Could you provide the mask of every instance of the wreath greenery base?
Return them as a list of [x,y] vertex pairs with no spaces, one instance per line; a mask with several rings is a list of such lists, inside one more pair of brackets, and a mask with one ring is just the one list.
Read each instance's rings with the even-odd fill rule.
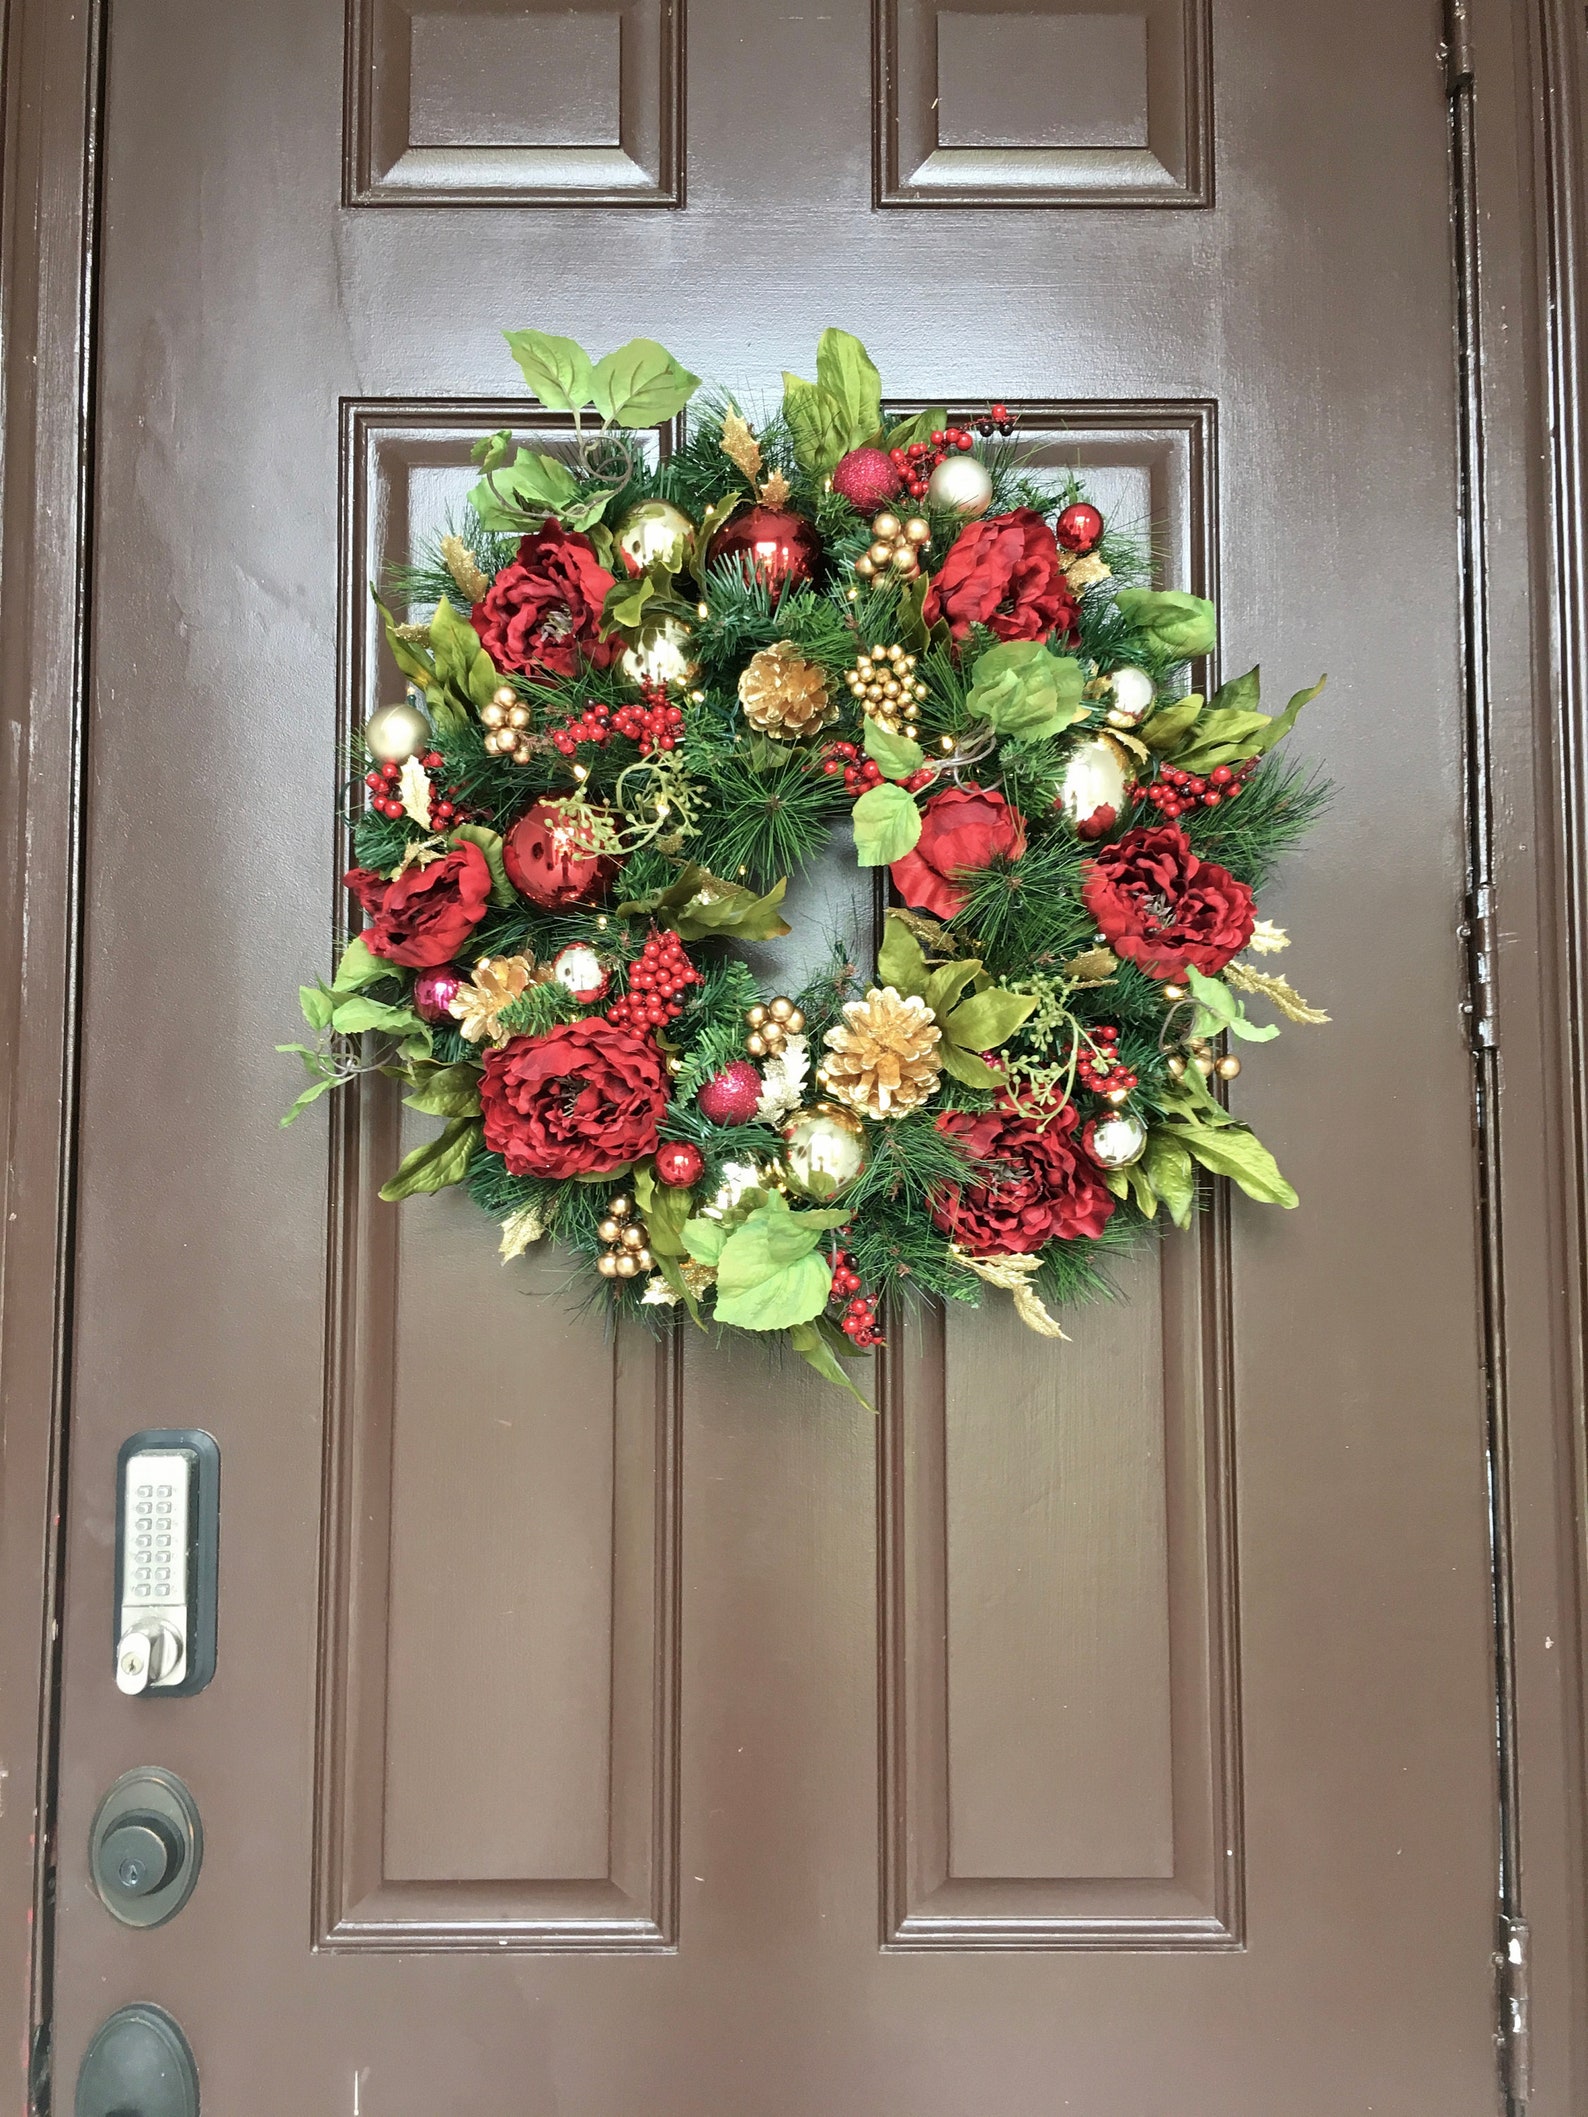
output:
[[[1106,1289],[1115,1258],[1195,1211],[1202,1177],[1227,1178],[1261,1202],[1296,1203],[1272,1157],[1217,1093],[1277,1021],[1324,1021],[1267,962],[1288,943],[1254,900],[1325,798],[1319,781],[1276,752],[1317,685],[1268,716],[1254,669],[1205,698],[1189,677],[1215,646],[1215,612],[1197,596],[1152,588],[1143,541],[1102,517],[1076,479],[1030,466],[1001,404],[958,426],[945,407],[890,420],[878,372],[856,338],[824,332],[813,383],[787,375],[781,405],[754,425],[725,392],[696,400],[682,445],[659,458],[652,431],[697,398],[699,381],[648,339],[592,361],[573,341],[530,330],[507,334],[530,391],[574,426],[566,444],[521,447],[504,431],[479,442],[480,481],[458,521],[383,585],[385,634],[408,693],[371,717],[348,778],[349,888],[365,914],[329,979],[302,988],[309,1083],[290,1113],[371,1071],[401,1080],[409,1106],[443,1122],[384,1185],[389,1201],[460,1184],[498,1222],[504,1258],[550,1236],[592,1267],[591,1288],[613,1314],[779,1338],[834,1383],[880,1338],[886,1303],[1005,1290],[1033,1329],[1062,1336],[1052,1311]],[[839,832],[862,868],[889,869],[892,901],[874,961],[846,936],[799,992],[763,991],[742,950],[785,934],[783,893]]]

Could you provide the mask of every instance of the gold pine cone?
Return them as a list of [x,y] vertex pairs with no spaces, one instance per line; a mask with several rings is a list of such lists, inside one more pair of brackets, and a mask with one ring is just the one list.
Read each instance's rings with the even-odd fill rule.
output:
[[792,643],[786,640],[756,652],[739,679],[739,695],[746,719],[755,730],[771,738],[792,741],[818,732],[838,718],[838,707],[832,700],[827,674],[820,666],[806,661]]
[[920,997],[903,998],[893,987],[869,990],[864,1000],[850,1001],[843,1010],[845,1019],[825,1034],[829,1053],[819,1072],[830,1095],[872,1118],[901,1117],[925,1102],[937,1089],[941,1066],[937,1050],[942,1034],[932,1012]]

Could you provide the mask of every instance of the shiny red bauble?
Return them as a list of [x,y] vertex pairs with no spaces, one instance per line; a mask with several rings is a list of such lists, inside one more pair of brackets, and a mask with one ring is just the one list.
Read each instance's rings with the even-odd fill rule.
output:
[[852,449],[841,458],[832,473],[832,489],[862,513],[869,517],[898,495],[904,482],[900,473],[885,451],[874,447]]
[[1059,543],[1067,550],[1078,555],[1090,553],[1102,538],[1105,520],[1095,507],[1086,502],[1076,502],[1064,508],[1057,517],[1055,532]]
[[616,860],[587,850],[578,825],[563,809],[541,800],[526,810],[508,832],[503,845],[503,859],[510,881],[523,896],[542,908],[552,909],[589,901],[603,895],[617,872]]
[[701,1150],[691,1142],[663,1142],[657,1149],[654,1160],[657,1177],[664,1185],[675,1188],[688,1188],[698,1181],[704,1170],[705,1160]]
[[710,566],[733,562],[748,578],[762,580],[775,601],[783,586],[812,580],[821,555],[821,541],[813,524],[790,509],[758,505],[733,518],[712,539],[706,555]]
[[748,1122],[755,1115],[763,1088],[762,1078],[756,1067],[746,1060],[735,1061],[705,1084],[698,1093],[697,1104],[702,1114],[712,1123],[726,1125]]
[[465,974],[453,965],[449,964],[420,971],[415,978],[412,995],[414,1009],[425,1023],[436,1025],[451,1021],[450,1002],[465,981]]

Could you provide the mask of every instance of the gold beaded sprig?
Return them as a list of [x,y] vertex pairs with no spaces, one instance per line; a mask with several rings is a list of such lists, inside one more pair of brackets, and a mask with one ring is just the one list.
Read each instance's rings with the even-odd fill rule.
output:
[[864,580],[891,573],[908,580],[919,574],[921,553],[931,540],[930,524],[923,518],[911,518],[903,522],[894,514],[886,510],[876,515],[871,524],[872,544],[854,563],[854,571]]
[[532,716],[530,710],[510,686],[504,685],[498,688],[480,710],[480,718],[486,730],[483,745],[488,754],[499,756],[521,766],[529,764],[533,753],[528,739]]
[[757,1003],[747,1010],[745,1018],[749,1029],[745,1041],[746,1053],[753,1058],[768,1056],[780,1050],[788,1037],[802,1032],[805,1025],[804,1013],[787,997],[780,995],[765,1004]]
[[603,1277],[629,1279],[652,1268],[652,1259],[643,1222],[634,1218],[632,1202],[626,1194],[618,1193],[611,1198],[597,1232],[604,1248],[597,1260],[597,1270]]
[[920,704],[928,697],[928,687],[915,676],[917,658],[896,643],[886,646],[879,644],[860,654],[854,666],[845,673],[845,682],[866,716],[891,732],[899,733],[918,719]]

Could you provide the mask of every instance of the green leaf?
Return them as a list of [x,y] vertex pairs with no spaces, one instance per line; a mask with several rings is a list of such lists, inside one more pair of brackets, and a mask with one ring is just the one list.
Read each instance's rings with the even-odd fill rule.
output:
[[691,1216],[690,1192],[687,1188],[669,1186],[659,1183],[651,1166],[643,1165],[634,1172],[635,1195],[646,1224],[649,1246],[655,1256],[678,1259],[690,1254],[682,1231]]
[[587,534],[600,521],[616,495],[615,489],[588,491],[575,503],[561,511],[560,518],[565,528]]
[[453,609],[449,601],[443,596],[430,620],[430,637],[436,665],[436,676],[445,690],[462,705],[478,710],[490,700],[500,681],[495,665],[482,646],[472,624]]
[[525,519],[560,513],[573,506],[580,490],[572,473],[561,460],[520,447],[510,469],[497,468],[490,482],[483,481],[469,493],[469,501],[486,529],[509,533],[523,531]]
[[998,987],[991,987],[962,1002],[942,1022],[945,1037],[953,1044],[974,1053],[997,1049],[1007,1041],[1038,1006],[1038,996],[1014,993]]
[[1232,1125],[1217,1130],[1193,1125],[1176,1125],[1172,1133],[1190,1155],[1215,1174],[1229,1177],[1249,1196],[1258,1201],[1293,1208],[1299,1203],[1297,1194],[1279,1171],[1272,1155],[1245,1126]]
[[685,1222],[682,1232],[687,1252],[696,1262],[713,1268],[718,1264],[726,1238],[726,1232],[720,1222],[702,1217],[693,1217]]
[[979,959],[961,959],[946,964],[934,971],[928,979],[924,996],[927,1004],[941,1024],[949,1013],[954,1010],[966,987],[983,972]]
[[502,428],[487,436],[482,436],[473,443],[470,450],[470,459],[485,472],[493,472],[505,462],[510,451],[512,440],[511,428]]
[[861,341],[841,329],[829,328],[821,333],[817,357],[817,385],[837,405],[845,425],[845,451],[879,440],[882,424],[881,379]]
[[988,720],[999,734],[1036,741],[1058,733],[1085,717],[1089,709],[1084,699],[1085,674],[1076,659],[1053,655],[1042,641],[1011,640],[991,648],[976,661],[966,703],[967,710]]
[[703,598],[707,594],[709,569],[707,555],[713,538],[748,497],[742,492],[724,496],[708,507],[687,544],[685,565]]
[[874,717],[866,716],[863,743],[865,754],[878,764],[886,779],[902,780],[920,769],[924,763],[924,752],[914,739],[886,730]]
[[884,934],[877,958],[877,972],[880,983],[894,988],[904,997],[925,997],[929,979],[927,962],[919,942],[904,921],[890,912],[885,919]]
[[912,850],[921,836],[921,816],[914,797],[897,784],[885,783],[870,789],[856,801],[852,814],[858,864],[864,867],[887,866]]
[[1147,1144],[1139,1165],[1154,1194],[1163,1202],[1176,1226],[1183,1228],[1189,1225],[1195,1199],[1195,1169],[1184,1144],[1166,1128],[1154,1128],[1149,1131]]
[[440,1135],[410,1152],[387,1183],[380,1188],[379,1196],[385,1202],[397,1202],[416,1194],[434,1192],[461,1182],[483,1131],[477,1120],[462,1116],[450,1123]]
[[448,843],[454,846],[461,842],[473,843],[484,856],[492,878],[490,900],[499,909],[509,908],[518,902],[517,895],[508,877],[503,856],[501,836],[486,826],[470,822],[454,826],[448,834]]
[[371,595],[381,613],[387,645],[399,669],[412,681],[427,689],[436,681],[433,662],[416,643],[399,636],[396,619],[372,586]]
[[592,397],[605,423],[631,428],[653,427],[677,415],[699,386],[700,378],[687,371],[656,340],[637,338],[603,357],[595,366]]
[[581,409],[592,400],[594,375],[588,354],[572,339],[526,329],[503,333],[507,343],[524,376],[527,386],[546,408],[569,413]]
[[1117,593],[1116,606],[1126,621],[1141,631],[1159,651],[1178,660],[1190,660],[1212,651],[1217,635],[1215,606],[1203,598],[1177,591],[1154,591],[1142,588],[1124,588]]
[[1112,1173],[1125,1177],[1129,1195],[1146,1218],[1155,1219],[1160,1201],[1140,1161]]
[[1161,755],[1172,753],[1197,722],[1204,708],[1204,700],[1200,694],[1192,694],[1151,716],[1137,732],[1148,748]]
[[330,1026],[339,1034],[350,1036],[372,1031],[381,1031],[392,1034],[406,1034],[425,1027],[421,1018],[405,1005],[379,1002],[360,994],[337,1000],[330,1017]]
[[288,1126],[312,1104],[339,1084],[337,1077],[327,1077],[313,1082],[300,1093],[286,1112],[278,1121],[282,1129]]
[[1292,730],[1301,710],[1322,692],[1328,679],[1325,675],[1315,684],[1293,695],[1283,712],[1270,721],[1257,754],[1265,754],[1270,750]]
[[331,992],[338,994],[354,992],[380,979],[394,974],[393,967],[388,961],[373,954],[361,935],[352,939],[343,953],[332,982]]
[[473,1116],[480,1112],[480,1069],[468,1061],[459,1062],[431,1069],[416,1079],[415,1092],[404,1098],[406,1106],[426,1114],[449,1118]]
[[1244,1005],[1223,981],[1208,977],[1193,966],[1187,966],[1186,975],[1198,1004],[1190,1033],[1199,1037],[1212,1037],[1226,1032],[1246,1041],[1269,1042],[1280,1033],[1277,1024],[1260,1026],[1252,1023],[1247,1017]]
[[727,1283],[733,1243],[746,1231],[738,1230],[724,1249],[714,1313],[720,1323],[758,1331],[785,1330],[819,1316],[830,1298],[832,1270],[826,1257],[809,1253],[761,1277],[752,1278],[742,1284]]
[[987,1065],[984,1061],[973,1053],[945,1039],[938,1047],[938,1053],[945,1071],[963,1084],[975,1088],[997,1090],[1005,1085],[1005,1076]]
[[301,1012],[308,1026],[317,1032],[323,1031],[330,1026],[334,1002],[333,994],[320,984],[300,986],[299,991]]
[[816,478],[828,474],[847,449],[847,423],[842,409],[826,391],[785,371],[782,411],[793,442],[796,459],[800,467]]
[[803,1322],[789,1329],[789,1339],[792,1349],[824,1379],[848,1391],[869,1412],[876,1408],[863,1395],[852,1381],[816,1322]]
[[685,942],[728,933],[744,941],[762,941],[786,936],[792,929],[777,911],[788,887],[785,876],[761,897],[737,884],[713,883],[711,896],[693,896],[676,915],[676,931]]
[[924,571],[900,590],[896,607],[895,628],[897,640],[909,653],[924,654],[930,646],[932,636],[924,619],[924,601],[931,588],[931,578]]
[[1260,708],[1260,668],[1254,666],[1250,671],[1221,685],[1211,701],[1211,706],[1214,711],[1236,710],[1256,713]]
[[624,577],[615,581],[605,598],[601,616],[602,633],[609,633],[614,629],[638,630],[645,608],[655,595],[655,585],[647,574],[636,578]]
[[906,448],[914,441],[928,442],[932,432],[944,430],[950,422],[946,407],[938,406],[925,409],[900,421],[890,428],[885,438],[887,449]]

